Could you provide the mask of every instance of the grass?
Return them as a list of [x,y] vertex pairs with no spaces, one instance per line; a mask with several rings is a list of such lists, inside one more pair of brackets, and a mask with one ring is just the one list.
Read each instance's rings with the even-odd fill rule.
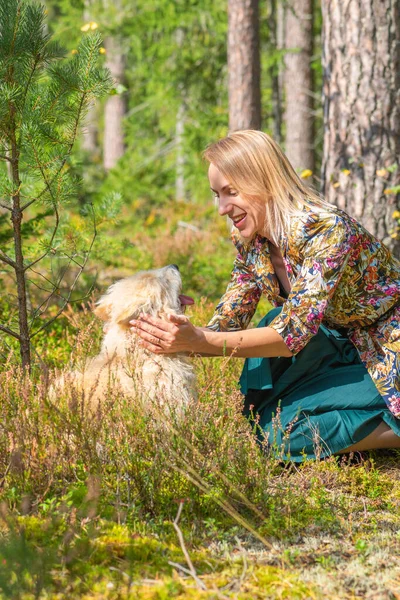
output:
[[[71,308],[35,343],[41,358],[28,378],[19,370],[16,349],[3,347],[4,360],[0,370],[0,597],[19,600],[75,598],[81,600],[199,598],[272,599],[345,599],[400,600],[400,472],[398,451],[377,452],[352,463],[347,456],[298,465],[281,463],[270,453],[261,451],[254,432],[241,413],[242,399],[237,386],[242,360],[225,358],[195,360],[200,400],[182,422],[172,415],[170,422],[161,427],[158,419],[142,413],[134,399],[126,400],[113,388],[95,415],[88,415],[84,402],[72,389],[56,403],[49,401],[48,390],[57,368],[79,364],[98,350],[101,337],[101,323],[94,319],[87,305]],[[162,237],[163,215],[158,215],[161,230],[143,231],[144,250],[140,244],[128,251],[123,267],[127,271],[187,260],[182,269],[186,292],[199,297],[202,288],[210,299],[199,299],[190,314],[194,324],[205,325],[226,282],[233,254],[221,229],[209,229],[206,215],[193,234],[170,223]],[[216,252],[221,256],[230,249],[219,263],[215,282],[209,257]],[[111,261],[102,274],[105,282],[114,272],[115,264]],[[254,320],[259,320],[269,307],[261,302]],[[184,221],[192,221],[190,210],[185,206]],[[151,239],[159,241],[152,251]]]
[[[201,394],[199,403],[182,422],[173,419],[167,428],[160,428],[156,420],[136,410],[113,389],[96,415],[88,416],[81,398],[68,394],[55,405],[48,400],[48,386],[53,373],[35,371],[30,379],[24,376],[12,360],[0,373],[0,482],[1,490],[0,587],[3,598],[138,598],[142,599],[183,598],[400,598],[400,530],[399,526],[400,482],[397,452],[376,453],[357,464],[333,457],[320,463],[308,462],[298,466],[280,464],[273,456],[261,452],[247,421],[241,416],[241,397],[236,385],[242,361],[223,358],[196,361]],[[89,311],[70,311],[61,336],[67,348],[73,340],[72,362],[79,362],[99,345],[101,324],[93,320]],[[203,323],[212,306],[202,301],[192,318]],[[191,576],[187,555],[193,564]]]

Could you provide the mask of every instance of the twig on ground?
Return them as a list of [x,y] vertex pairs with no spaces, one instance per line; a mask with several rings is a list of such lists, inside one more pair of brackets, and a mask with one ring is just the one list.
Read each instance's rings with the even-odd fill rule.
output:
[[168,561],[168,564],[171,566],[180,570],[184,573],[190,576],[192,576],[192,574],[190,570],[176,562],[172,561]]
[[189,568],[190,575],[192,576],[196,583],[198,588],[202,590],[207,590],[206,586],[198,577],[195,569],[185,545],[183,535],[181,530],[178,525],[184,503],[182,500],[179,505],[177,514],[173,523],[174,528],[177,533],[180,544],[187,563]]
[[243,570],[239,580],[239,588],[238,590],[240,593],[242,585],[246,575],[248,567],[247,560],[246,550],[243,547],[241,543],[239,538],[235,535],[235,539],[237,543],[238,547],[241,552],[242,557],[243,561]]

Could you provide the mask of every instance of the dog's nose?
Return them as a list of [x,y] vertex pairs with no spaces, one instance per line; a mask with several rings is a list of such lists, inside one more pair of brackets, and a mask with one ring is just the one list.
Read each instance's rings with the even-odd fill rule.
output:
[[169,267],[173,268],[179,272],[179,268],[178,265],[174,264],[170,264],[172,265],[169,265]]

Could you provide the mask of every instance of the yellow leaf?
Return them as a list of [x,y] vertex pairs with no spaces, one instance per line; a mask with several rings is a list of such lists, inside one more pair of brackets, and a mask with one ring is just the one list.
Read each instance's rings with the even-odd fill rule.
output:
[[339,182],[335,182],[334,184],[333,182],[333,187],[336,188],[337,188],[341,185],[340,184]]
[[99,53],[102,54],[106,54],[106,49],[104,47],[100,47],[99,49]]
[[377,170],[376,173],[379,177],[386,177],[390,174],[389,173],[386,169],[382,168]]
[[395,193],[392,188],[387,188],[382,192],[386,195],[389,195]]
[[345,174],[346,176],[350,175],[351,171],[347,169],[343,169],[342,171],[344,175]]
[[400,219],[400,211],[397,210],[393,212],[392,217],[394,219]]
[[306,169],[302,171],[300,175],[301,178],[308,178],[312,176],[313,174],[313,173],[310,169]]
[[85,32],[89,31],[90,27],[90,23],[88,23],[84,25],[79,29],[83,32]]
[[71,55],[72,54],[74,55],[78,53],[78,50],[76,49],[72,49],[71,51]]
[[393,233],[389,236],[394,239],[397,239],[398,235],[396,232]]
[[90,22],[90,29],[93,30],[97,29],[98,28],[98,24],[95,22]]

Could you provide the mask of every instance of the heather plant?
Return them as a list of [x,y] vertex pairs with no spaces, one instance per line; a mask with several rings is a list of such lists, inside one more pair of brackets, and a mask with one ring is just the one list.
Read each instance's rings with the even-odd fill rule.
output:
[[[173,412],[168,418],[157,404],[144,410],[135,397],[124,398],[116,387],[111,387],[97,411],[91,412],[80,394],[69,387],[61,398],[53,399],[48,391],[59,370],[33,370],[31,377],[11,359],[0,372],[0,522],[0,588],[5,598],[45,597],[53,592],[71,597],[134,597],[145,598],[174,597],[215,597],[272,598],[347,597],[335,595],[337,582],[329,574],[333,565],[340,564],[345,571],[340,583],[344,591],[351,572],[357,589],[361,589],[376,552],[377,519],[388,519],[391,513],[394,527],[399,486],[394,457],[387,456],[379,467],[373,460],[354,466],[337,458],[296,466],[283,463],[257,441],[257,424],[251,425],[242,415],[242,398],[237,386],[242,360],[229,357],[195,360],[200,398],[182,418]],[[57,332],[58,343],[70,348],[70,362],[65,368],[82,368],[89,355],[97,353],[102,327],[88,309],[70,308],[65,317],[66,326]],[[191,319],[204,323],[213,308],[203,301],[192,310]],[[378,589],[390,589],[389,579],[398,573],[391,558],[385,555],[385,578]],[[385,545],[396,555],[396,536],[386,528]],[[190,558],[194,571],[192,575],[185,556]]]

